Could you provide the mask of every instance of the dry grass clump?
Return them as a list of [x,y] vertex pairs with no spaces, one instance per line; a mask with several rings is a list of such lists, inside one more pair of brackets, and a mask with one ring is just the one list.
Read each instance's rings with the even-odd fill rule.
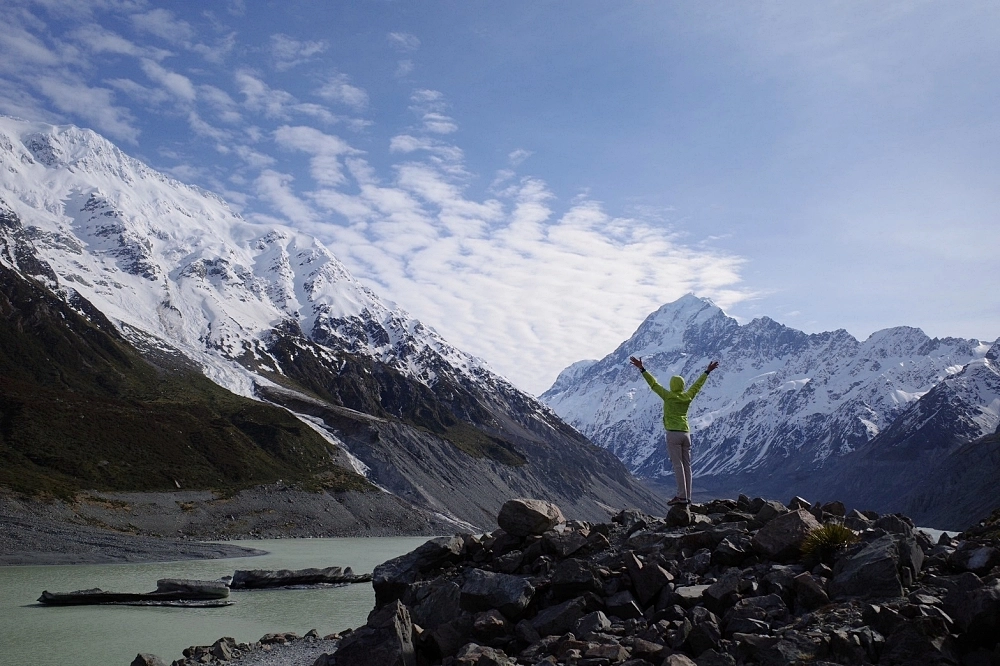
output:
[[801,551],[805,560],[815,562],[822,562],[831,565],[836,555],[850,545],[858,541],[858,535],[851,529],[841,524],[831,523],[812,530],[806,537],[801,546]]

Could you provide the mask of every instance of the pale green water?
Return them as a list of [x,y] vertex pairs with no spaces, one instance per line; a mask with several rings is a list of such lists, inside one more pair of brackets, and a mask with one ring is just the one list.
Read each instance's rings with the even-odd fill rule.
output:
[[315,590],[232,591],[233,605],[219,608],[191,608],[104,606],[46,607],[35,602],[43,590],[65,592],[98,587],[108,591],[151,592],[160,578],[216,579],[240,569],[297,569],[334,566],[351,567],[357,573],[370,573],[377,564],[410,551],[427,540],[424,536],[381,538],[291,539],[232,542],[270,552],[259,557],[144,564],[0,567],[0,665],[9,666],[128,666],[139,651],[157,654],[169,664],[189,645],[207,645],[226,635],[240,642],[254,642],[266,633],[292,631],[301,635],[314,628],[323,635],[364,624],[375,600],[370,583]]

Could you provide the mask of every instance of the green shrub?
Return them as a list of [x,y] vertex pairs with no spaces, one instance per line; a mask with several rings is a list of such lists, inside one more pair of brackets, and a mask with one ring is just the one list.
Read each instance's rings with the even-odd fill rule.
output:
[[806,561],[831,565],[835,556],[849,545],[858,541],[858,535],[849,528],[837,523],[831,523],[812,530],[806,537],[801,546],[801,551]]

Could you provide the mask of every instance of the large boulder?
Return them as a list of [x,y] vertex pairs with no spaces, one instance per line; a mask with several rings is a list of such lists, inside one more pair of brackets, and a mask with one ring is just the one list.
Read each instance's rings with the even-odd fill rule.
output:
[[505,502],[497,518],[498,524],[503,530],[509,534],[521,537],[532,535],[541,535],[565,519],[559,507],[550,502],[533,499],[519,498]]
[[584,615],[587,603],[583,597],[578,597],[545,609],[539,612],[532,620],[532,626],[540,636],[562,635],[572,630],[576,624]]
[[896,541],[891,534],[887,534],[865,545],[858,551],[839,560],[834,568],[834,575],[829,584],[829,593],[834,598],[857,597],[900,597],[903,592],[902,582],[899,575],[899,551]]
[[401,598],[411,584],[417,581],[421,575],[458,559],[464,548],[464,539],[459,536],[433,538],[412,551],[375,567],[372,576],[372,585],[375,591],[377,608]]
[[530,602],[534,593],[534,588],[527,580],[518,576],[473,569],[466,577],[461,589],[460,603],[463,611],[478,612],[496,609],[508,618],[515,619],[521,614]]
[[394,601],[373,612],[365,626],[351,633],[341,641],[336,653],[336,662],[339,666],[416,666],[416,656],[414,651],[412,625],[408,609],[398,601]]
[[437,580],[416,585],[412,595],[407,596],[413,623],[418,625],[426,631],[432,631],[442,624],[452,621],[461,614],[460,599],[460,586],[453,582]]
[[802,509],[781,514],[773,518],[757,532],[751,542],[753,549],[766,558],[777,561],[788,561],[800,557],[800,548],[809,532],[820,527],[820,523],[807,511]]

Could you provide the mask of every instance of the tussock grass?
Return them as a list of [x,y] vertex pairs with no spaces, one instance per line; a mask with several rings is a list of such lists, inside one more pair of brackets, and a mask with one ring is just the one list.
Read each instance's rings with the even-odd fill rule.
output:
[[835,556],[849,545],[858,541],[858,535],[848,527],[837,523],[831,523],[812,530],[805,539],[801,547],[801,551],[804,559],[809,562],[832,564]]

